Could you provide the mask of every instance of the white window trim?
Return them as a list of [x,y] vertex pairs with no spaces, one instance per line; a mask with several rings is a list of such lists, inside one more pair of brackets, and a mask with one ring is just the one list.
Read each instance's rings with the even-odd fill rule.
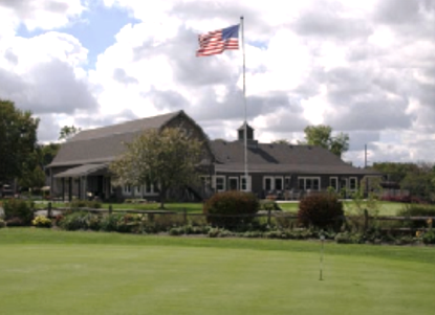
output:
[[246,183],[247,185],[246,189],[243,189],[242,186],[243,179],[247,176],[243,175],[241,177],[240,175],[239,186],[239,190],[242,191],[250,192],[251,191],[252,183],[252,177],[249,175],[248,175]]
[[131,185],[123,185],[123,195],[128,195],[128,196],[132,195],[132,191],[131,187],[132,189]]
[[318,180],[318,187],[317,191],[320,191],[321,189],[321,177],[307,176],[303,176],[305,177],[298,177],[298,189],[300,189],[299,186],[299,181],[302,180],[304,181],[304,189],[302,190],[306,191],[307,190],[306,185],[306,180],[309,179],[313,180]]
[[[358,178],[356,177],[349,177],[349,178],[348,184],[349,190],[354,191],[358,190]],[[351,187],[351,180],[355,180],[355,187],[353,190]]]
[[[291,189],[291,176],[285,176],[284,179],[284,184],[283,188],[284,190],[288,190]],[[286,187],[286,182],[288,179],[288,187]]]
[[276,190],[276,180],[279,179],[281,180],[281,189],[278,191],[284,191],[285,189],[285,184],[284,177],[282,176],[275,176],[273,179],[273,190]]
[[[336,190],[334,191],[338,191],[339,187],[339,181],[338,177],[330,177],[329,180],[329,187],[332,187]],[[336,187],[333,187],[331,184],[331,180],[334,179],[336,180]]]
[[[216,191],[221,192],[226,190],[226,177],[222,175],[217,175],[213,176],[213,187]],[[223,179],[223,189],[218,190],[217,187],[217,179],[219,178]]]
[[149,191],[147,191],[148,185],[146,184],[142,185],[143,196],[154,196],[158,195],[158,192],[156,192],[155,185],[151,183],[150,182],[149,189],[150,187]]
[[135,186],[134,189],[134,195],[136,196],[140,196],[142,192],[142,186]]
[[240,186],[239,177],[235,176],[229,176],[228,179],[228,188],[232,187],[230,185],[231,180],[233,179],[237,180],[237,186],[236,190],[239,190],[240,188]]
[[[339,181],[339,186],[340,186],[339,188],[340,190],[344,188],[344,189],[348,190],[349,188],[349,179],[347,178],[341,178]],[[341,184],[342,181],[345,181],[346,185],[345,183],[345,187],[342,187]]]
[[212,184],[212,180],[211,176],[207,175],[203,175],[199,176],[199,177],[202,183],[206,183],[208,182],[211,186]]
[[267,190],[266,187],[266,179],[270,179],[271,183],[271,185],[270,190],[274,190],[274,177],[272,176],[263,176],[263,190]]

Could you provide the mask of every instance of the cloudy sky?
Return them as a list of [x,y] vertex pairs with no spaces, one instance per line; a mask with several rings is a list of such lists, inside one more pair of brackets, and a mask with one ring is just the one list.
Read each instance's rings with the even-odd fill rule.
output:
[[244,116],[242,91],[241,51],[230,51],[218,56],[196,58],[197,34],[237,24],[242,14],[245,19],[247,107],[248,121],[256,129],[256,137],[263,142],[286,138],[293,143],[303,138],[303,130],[307,125],[328,124],[335,131],[349,133],[350,149],[343,158],[357,165],[364,164],[364,144],[368,146],[368,163],[384,161],[434,161],[435,139],[435,0],[314,0],[310,1],[254,0],[176,0],[154,1],[120,0],[0,0],[0,98],[13,100],[20,109],[30,110],[40,118],[39,141],[57,141],[60,127],[71,124],[85,129],[182,109],[202,126],[211,139],[217,138],[234,139]]

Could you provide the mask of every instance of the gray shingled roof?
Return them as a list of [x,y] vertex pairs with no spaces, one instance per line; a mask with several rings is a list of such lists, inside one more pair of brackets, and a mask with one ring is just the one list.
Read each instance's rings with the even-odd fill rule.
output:
[[123,143],[131,141],[145,130],[156,129],[160,128],[173,118],[183,112],[178,110],[177,112],[151,117],[141,119],[101,128],[93,129],[82,131],[62,145],[58,153],[49,167],[109,162],[114,159],[125,151],[125,147]]
[[[248,150],[248,171],[251,173],[293,173],[316,174],[369,174],[369,171],[354,167],[346,163],[326,149],[319,147],[300,145],[274,144],[269,144],[259,143],[256,148],[250,147]],[[217,172],[239,173],[244,171],[244,146],[243,141],[238,141],[228,142],[220,140],[211,141],[211,145],[217,159],[221,163],[215,166]]]
[[107,164],[102,163],[104,164],[87,164],[76,167],[71,168],[64,172],[59,173],[54,176],[55,178],[59,178],[78,177],[88,175],[97,172],[106,168],[107,168]]
[[165,114],[152,117],[148,117],[132,121],[130,121],[119,124],[93,129],[86,130],[82,131],[67,142],[87,140],[111,136],[119,134],[131,133],[135,133],[151,129],[157,129],[164,125],[167,122],[182,112],[183,111],[178,111],[171,113]]

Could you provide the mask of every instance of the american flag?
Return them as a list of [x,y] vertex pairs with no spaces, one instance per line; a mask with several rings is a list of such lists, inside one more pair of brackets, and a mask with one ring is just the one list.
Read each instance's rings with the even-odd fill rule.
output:
[[239,35],[239,25],[235,25],[227,28],[222,29],[214,31],[199,35],[198,39],[199,41],[199,48],[196,53],[197,57],[214,55],[219,54],[226,50],[235,50],[239,49],[238,39]]

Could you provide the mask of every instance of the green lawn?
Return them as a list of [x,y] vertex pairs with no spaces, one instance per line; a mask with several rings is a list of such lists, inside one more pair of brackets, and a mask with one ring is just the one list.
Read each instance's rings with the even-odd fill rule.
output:
[[[383,201],[378,201],[379,211],[378,215],[385,216],[393,216],[397,214],[401,210],[405,207],[404,203],[393,202]],[[298,209],[299,204],[294,202],[287,203],[279,203],[280,207],[285,211],[296,213]],[[353,214],[357,213],[356,207],[352,201],[344,201],[344,209],[346,214]]]
[[0,296],[2,314],[200,314],[396,314],[432,314],[435,307],[433,296],[435,249],[431,247],[402,247],[325,244],[324,280],[319,282],[319,243],[315,242],[233,239],[220,239],[123,235],[111,233],[68,232],[27,228],[0,229]]

